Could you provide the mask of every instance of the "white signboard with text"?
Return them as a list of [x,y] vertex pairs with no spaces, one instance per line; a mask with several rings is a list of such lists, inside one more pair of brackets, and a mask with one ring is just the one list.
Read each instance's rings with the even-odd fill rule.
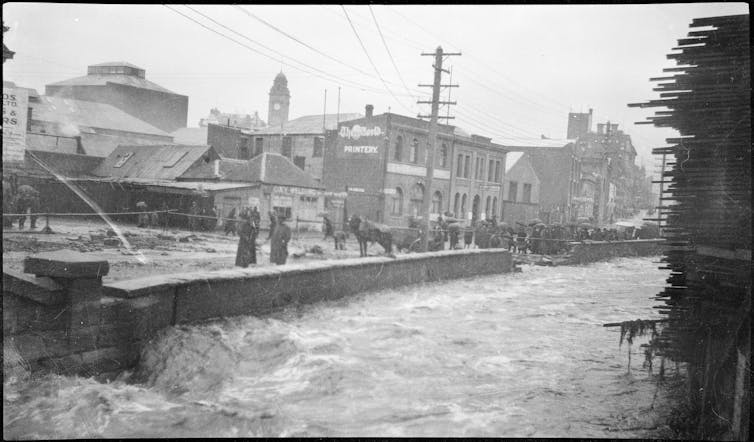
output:
[[28,111],[28,91],[16,88],[9,88],[3,87],[3,96],[2,151],[2,159],[3,163],[12,162],[23,162],[26,145],[27,113]]

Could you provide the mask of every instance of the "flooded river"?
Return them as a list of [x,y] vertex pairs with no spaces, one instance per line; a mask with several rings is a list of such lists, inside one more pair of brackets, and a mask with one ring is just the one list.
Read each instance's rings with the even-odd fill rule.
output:
[[657,316],[650,297],[660,291],[667,273],[657,269],[656,258],[626,258],[579,267],[524,267],[524,273],[490,276],[369,293],[338,301],[290,309],[265,318],[241,317],[208,324],[168,329],[147,348],[138,369],[109,384],[76,377],[49,376],[31,381],[6,382],[4,392],[4,438],[307,436],[472,436],[625,438],[645,435],[656,386],[642,366],[643,354],[634,340],[632,370],[628,375],[626,345],[618,348],[619,330],[602,327],[602,323]]

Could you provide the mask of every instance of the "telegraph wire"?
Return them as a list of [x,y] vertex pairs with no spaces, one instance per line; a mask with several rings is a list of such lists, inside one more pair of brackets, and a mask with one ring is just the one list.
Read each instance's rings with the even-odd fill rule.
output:
[[392,54],[387,44],[380,28],[380,26],[372,9],[371,5],[368,5],[370,12],[383,44],[388,54],[393,66],[396,71],[401,82],[406,91],[410,93],[410,91],[405,82],[396,64]]
[[392,95],[395,100],[409,112],[412,111],[407,107],[397,98],[393,92],[385,82],[382,76],[374,63],[358,33],[345,8],[344,5],[340,5],[357,39],[369,61],[375,71],[382,82],[387,91]]
[[271,48],[252,39],[247,36],[236,31],[228,27],[214,19],[187,5],[183,5],[187,8],[207,19],[227,30],[234,33],[259,46],[275,54],[293,61],[307,67],[308,68],[321,73],[332,78],[333,79],[351,83],[355,85],[364,86],[355,82],[336,77],[322,70],[299,61],[295,60],[291,57],[283,55]]
[[[335,84],[341,81],[354,88],[375,93],[382,93],[381,90],[369,86],[361,85],[352,81],[341,79],[328,74],[328,76],[333,78],[327,78],[314,72],[309,71],[293,64],[287,63],[280,59],[264,53],[237,40],[204,24],[190,16],[170,7],[169,5],[163,4],[163,6],[206,29],[231,41],[251,51],[271,60],[282,64],[305,73],[313,75]],[[224,27],[244,37],[248,40],[255,43],[253,40],[221,24]],[[264,46],[258,43],[259,46]]]
[[359,68],[342,61],[314,47],[274,25],[268,21],[263,19],[239,5],[232,5],[236,8],[240,10],[250,17],[258,21],[290,39],[311,50],[321,55],[342,65],[350,68],[360,73],[369,77],[376,78],[374,75]]

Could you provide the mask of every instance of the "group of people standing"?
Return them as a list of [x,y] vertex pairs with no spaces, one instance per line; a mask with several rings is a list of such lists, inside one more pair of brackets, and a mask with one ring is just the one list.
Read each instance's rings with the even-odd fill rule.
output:
[[[245,208],[241,210],[237,221],[234,221],[236,212],[234,208],[227,218],[232,218],[228,223],[233,223],[233,230],[239,235],[239,240],[235,265],[244,268],[257,263],[257,246],[256,242],[259,234],[261,219],[258,209],[254,207],[253,209]],[[270,212],[270,232],[268,238],[270,242],[270,262],[277,265],[282,265],[286,263],[288,255],[288,250],[287,246],[291,238],[291,229],[286,223],[285,217],[279,215],[274,212]]]

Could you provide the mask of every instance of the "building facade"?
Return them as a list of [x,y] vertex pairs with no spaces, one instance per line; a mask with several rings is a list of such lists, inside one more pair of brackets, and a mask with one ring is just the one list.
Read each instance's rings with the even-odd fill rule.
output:
[[146,79],[145,70],[126,62],[111,62],[88,66],[87,75],[46,85],[45,95],[108,104],[163,131],[170,133],[187,125],[188,97],[173,92]]
[[[430,217],[434,218],[446,212],[470,220],[479,220],[486,216],[500,215],[502,195],[502,179],[506,151],[501,146],[491,143],[489,138],[468,135],[451,126],[440,125],[431,188],[426,188],[426,157],[429,146],[429,123],[419,119],[388,113],[373,115],[371,106],[367,106],[365,117],[340,123],[337,131],[329,135],[324,160],[324,183],[327,191],[334,195],[343,193],[346,197],[344,214],[354,214],[391,225],[408,226],[411,220],[422,216],[422,205],[425,192],[430,192]],[[331,213],[337,219],[343,217],[338,213]]]
[[508,153],[506,160],[502,220],[514,228],[516,223],[528,224],[532,220],[540,216],[540,207],[539,203],[540,193],[540,181],[532,165],[528,154],[520,152]]

